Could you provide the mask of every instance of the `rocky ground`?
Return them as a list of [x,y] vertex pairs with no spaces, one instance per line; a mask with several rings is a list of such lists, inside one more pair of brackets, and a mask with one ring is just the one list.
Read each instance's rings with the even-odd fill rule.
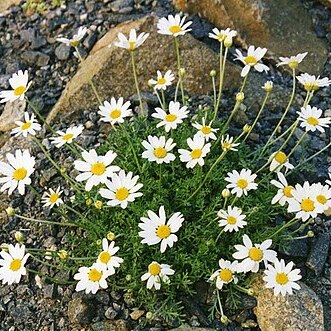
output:
[[[169,0],[156,1],[148,0],[112,0],[97,1],[72,2],[42,14],[33,13],[26,15],[21,5],[11,7],[0,19],[0,89],[7,89],[9,76],[17,70],[28,68],[33,82],[28,96],[46,116],[58,100],[63,90],[78,69],[77,61],[72,55],[72,51],[55,40],[58,35],[71,36],[81,24],[89,27],[89,33],[82,43],[81,52],[86,57],[97,41],[103,37],[109,29],[121,23],[132,19],[136,20],[150,13],[162,16],[175,12]],[[149,323],[146,319],[146,311],[138,309],[134,304],[120,293],[100,291],[95,297],[74,292],[74,285],[61,285],[42,282],[31,273],[27,282],[12,287],[0,286],[0,331],[31,330],[151,330],[155,331],[167,329],[161,320]],[[318,294],[324,306],[325,329],[331,331],[331,254],[328,254],[331,231],[331,219],[326,217],[318,220],[312,228],[316,234],[315,238],[307,240],[295,240],[283,254],[290,257],[302,268],[306,284]],[[234,318],[236,322],[226,326],[215,324],[210,325],[203,307],[199,303],[204,299],[198,296],[196,300],[187,299],[183,301],[189,316],[186,330],[192,330],[196,327],[212,327],[219,330],[256,330],[256,320],[251,310],[256,304],[254,300],[243,298],[243,306],[240,311]],[[2,212],[0,242],[7,242],[13,239],[13,234],[19,226],[26,236],[27,244],[44,247],[48,249],[60,246],[65,242],[64,231],[54,228],[29,226],[16,219],[7,220]],[[331,58],[330,54],[331,38],[331,10],[313,1],[303,1],[301,4],[312,18],[314,27],[312,32],[327,45],[328,56],[321,75],[331,77]],[[79,143],[85,147],[97,146],[105,140],[105,127],[99,123],[95,113],[89,109],[76,115],[75,122],[84,124],[86,129]],[[25,214],[36,214],[43,213],[46,218],[53,219],[40,205],[38,197],[31,192],[22,197],[17,195],[8,203],[2,195],[2,209],[9,204]],[[39,164],[36,168],[45,170],[37,173],[36,177],[40,185],[44,187],[51,183],[55,185],[61,181],[44,156],[40,152],[37,156]],[[193,14],[193,34],[195,38],[217,52],[217,46],[207,37],[213,25]],[[276,122],[282,108],[277,106],[277,99],[273,104],[275,111],[267,113],[257,127],[257,134],[253,136],[255,144],[263,141],[265,132],[271,132],[271,125]],[[313,161],[315,169],[310,173],[310,180],[325,179],[331,165],[331,159],[327,153]],[[268,63],[271,69],[269,77],[285,91],[291,86],[291,77],[288,73],[278,70],[274,65],[274,60],[270,59]],[[331,87],[320,91],[310,103],[328,111],[326,115],[331,117]],[[11,125],[2,114],[0,120],[0,131],[5,132],[0,136],[1,158],[12,145],[8,143],[8,129]],[[315,152],[321,149],[330,140],[330,131],[325,135],[314,135],[310,142],[310,148]],[[53,154],[57,156],[63,164],[70,164],[73,160],[70,155],[60,154],[45,137],[43,144]],[[233,130],[239,129],[254,113],[242,111],[235,124]],[[193,96],[193,104],[207,104],[211,101],[209,97],[198,98]],[[67,274],[57,274],[47,268],[42,271],[53,276],[69,279]],[[56,123],[55,127],[68,127],[69,119]],[[147,95],[146,99],[151,108],[155,102],[151,95]],[[305,150],[301,149],[293,156],[299,160]],[[224,94],[232,96],[235,89],[228,88]],[[231,104],[228,100],[222,106],[226,109]],[[296,109],[289,111],[293,120]],[[66,199],[69,200],[71,193],[65,191]],[[303,93],[296,102],[302,102]],[[138,323],[147,322],[145,328]],[[281,311],[280,316],[284,317],[285,312]],[[301,131],[295,132],[300,137]]]

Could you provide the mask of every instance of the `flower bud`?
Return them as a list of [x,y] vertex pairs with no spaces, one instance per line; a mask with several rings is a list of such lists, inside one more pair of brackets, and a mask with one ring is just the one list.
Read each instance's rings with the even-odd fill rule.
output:
[[65,168],[61,168],[60,170],[61,174],[63,174],[67,171],[66,170]]
[[102,240],[98,239],[96,242],[96,244],[100,246],[102,244]]
[[206,106],[202,109],[206,112],[208,112],[210,109],[210,107],[208,106]]
[[8,244],[4,243],[3,242],[0,246],[0,247],[3,251],[8,252]]
[[248,133],[250,131],[251,127],[250,125],[246,124],[245,124],[243,128],[243,132],[246,133]]
[[231,196],[231,193],[229,189],[226,188],[222,190],[222,194],[221,192],[223,198],[227,198]]
[[211,70],[210,72],[210,76],[213,77],[217,76],[216,75],[216,70]]
[[16,231],[14,235],[16,241],[20,243],[22,243],[24,241],[24,237],[22,232],[18,231]]
[[313,231],[311,231],[311,230],[307,232],[307,236],[310,238],[315,236],[313,235],[315,235]]
[[154,87],[153,79],[149,79],[148,82],[148,86],[150,87]]
[[247,291],[247,294],[251,296],[254,296],[254,290],[251,288],[250,287]]
[[15,209],[11,207],[7,207],[9,208],[6,208],[6,212],[8,216],[13,216],[15,213]]
[[233,42],[233,41],[231,37],[226,37],[224,41],[224,45],[226,48],[230,48],[232,46]]
[[68,252],[65,250],[59,250],[59,252],[57,254],[61,260],[66,260],[68,256]]
[[151,320],[153,317],[153,313],[149,311],[146,313],[146,318],[147,320]]
[[227,324],[229,321],[226,315],[222,315],[220,320],[222,320],[220,321],[224,324]]
[[112,232],[108,232],[106,236],[109,241],[114,241],[116,238],[115,234]]
[[88,207],[92,205],[93,201],[92,199],[88,198],[87,200],[86,198],[85,204],[86,202],[86,206],[88,206]]
[[98,200],[96,201],[95,201],[94,205],[96,209],[100,209],[104,206],[103,205],[102,201]]
[[240,92],[236,94],[236,101],[241,103],[242,102],[244,101],[245,96],[243,92]]
[[267,92],[271,92],[273,88],[273,82],[271,81],[267,81],[262,88]]
[[186,72],[185,68],[180,68],[178,73],[179,75],[179,77],[183,77],[184,76]]
[[129,273],[128,275],[126,275],[125,279],[127,280],[125,281],[129,281],[127,282],[131,281],[132,277]]

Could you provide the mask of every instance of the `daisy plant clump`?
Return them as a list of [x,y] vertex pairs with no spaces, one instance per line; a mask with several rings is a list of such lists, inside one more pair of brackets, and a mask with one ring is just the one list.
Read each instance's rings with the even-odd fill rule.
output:
[[[213,95],[212,110],[205,110],[184,95],[184,69],[180,55],[179,39],[191,30],[191,22],[179,14],[160,19],[157,25],[158,33],[170,36],[174,40],[178,73],[173,73],[169,68],[160,68],[148,84],[157,96],[160,104],[148,113],[142,102],[135,62],[135,53],[144,46],[149,34],[132,30],[126,35],[120,33],[114,45],[129,52],[132,66],[132,72],[140,103],[140,116],[135,114],[133,105],[122,97],[109,95],[108,101],[101,99],[92,80],[90,84],[97,101],[95,111],[109,132],[103,144],[84,149],[76,141],[85,129],[80,123],[61,130],[55,130],[47,124],[25,94],[30,86],[27,71],[14,74],[9,82],[12,90],[0,92],[1,103],[25,98],[29,102],[34,113],[23,113],[24,121],[16,122],[17,127],[11,132],[16,136],[31,137],[36,144],[34,150],[17,150],[8,154],[0,163],[0,191],[23,196],[28,189],[40,199],[44,212],[34,219],[26,208],[6,208],[8,217],[16,218],[25,226],[59,226],[67,229],[64,241],[48,250],[24,244],[24,237],[18,233],[15,237],[18,243],[3,243],[0,255],[0,280],[5,284],[24,282],[27,272],[40,272],[28,268],[30,261],[69,273],[76,290],[94,294],[100,291],[120,291],[136,306],[142,306],[151,313],[147,323],[153,318],[168,321],[183,319],[182,297],[195,296],[196,286],[205,280],[211,288],[214,296],[209,304],[211,318],[219,318],[223,323],[231,321],[226,314],[235,308],[242,292],[252,295],[251,282],[260,273],[265,283],[265,290],[270,290],[276,295],[289,295],[300,289],[301,270],[279,253],[279,248],[288,245],[290,241],[311,237],[313,222],[331,207],[331,181],[310,182],[300,176],[306,163],[330,148],[331,142],[316,153],[299,160],[294,157],[298,147],[302,152],[309,141],[306,136],[328,132],[331,120],[324,115],[324,110],[311,104],[312,97],[319,89],[331,85],[330,80],[296,72],[307,53],[280,58],[279,65],[290,67],[293,75],[293,86],[291,95],[279,121],[266,136],[262,145],[255,145],[248,139],[268,104],[268,98],[273,89],[273,82],[269,80],[261,87],[265,97],[255,119],[240,130],[231,130],[233,117],[245,99],[245,87],[252,68],[264,75],[270,68],[262,61],[268,49],[250,46],[246,53],[236,49],[236,59],[243,64],[241,88],[233,95],[233,109],[220,109],[226,59],[237,33],[229,28],[224,30],[213,29],[209,36],[220,44],[220,67],[211,73]],[[40,189],[33,173],[45,171],[36,158],[39,152],[44,153],[50,165],[58,171],[62,183]],[[71,153],[74,163],[63,164],[47,151],[40,141],[41,123],[49,126],[49,137],[58,150]],[[61,38],[57,40],[74,48],[79,61],[83,61],[77,48],[89,29],[80,27],[76,36],[69,39]],[[293,104],[297,90],[297,79],[307,94],[302,107]],[[279,128],[286,117],[289,128],[280,134]],[[294,119],[289,114],[289,107],[297,107]],[[170,85],[176,85],[175,94],[169,91]],[[297,129],[302,130],[301,136],[293,135]],[[219,79],[217,90],[215,78],[218,74]],[[182,98],[177,100],[179,87]],[[52,281],[51,275],[42,275]]]

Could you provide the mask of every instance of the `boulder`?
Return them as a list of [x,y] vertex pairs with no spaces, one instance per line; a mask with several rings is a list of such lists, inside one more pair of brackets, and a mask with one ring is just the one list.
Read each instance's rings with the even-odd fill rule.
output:
[[25,100],[19,101],[21,100],[17,100],[13,102],[8,102],[6,103],[3,111],[0,117],[0,131],[4,131],[2,132],[8,131],[16,127],[15,121],[22,120],[23,120],[25,108],[26,108],[26,102]]
[[193,0],[172,0],[177,10],[201,15],[219,28],[225,28],[230,27],[238,31],[239,35],[237,39],[238,43],[245,48],[249,45],[253,45],[267,48],[268,52],[266,56],[275,60],[280,56],[286,56],[295,55],[307,51],[309,53],[298,69],[314,74],[321,74],[328,55],[328,49],[326,43],[322,40],[317,38],[312,25],[312,20],[308,13],[304,8],[300,0],[217,0],[201,0],[197,1]]
[[256,294],[257,306],[253,309],[256,316],[259,327],[263,331],[323,331],[324,329],[323,306],[319,298],[313,290],[303,283],[299,282],[301,289],[297,291],[294,291],[293,295],[287,295],[284,297],[280,295],[276,296],[273,294],[273,290],[265,288],[262,274],[257,274],[253,281],[252,288]]
[[1,0],[0,3],[0,17],[10,6],[17,5],[22,1],[20,0]]

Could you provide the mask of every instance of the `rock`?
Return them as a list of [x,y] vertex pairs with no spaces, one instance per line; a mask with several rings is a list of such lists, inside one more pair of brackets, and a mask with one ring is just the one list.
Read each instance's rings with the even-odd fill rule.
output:
[[21,0],[1,0],[0,3],[0,14],[1,14],[6,11],[9,7],[13,5],[17,5],[19,4]]
[[217,329],[208,328],[196,327],[191,327],[193,326],[186,324],[185,324],[181,325],[181,326],[177,328],[171,329],[168,331],[212,331]]
[[56,293],[56,285],[54,284],[48,284],[44,286],[43,289],[44,298],[54,299],[53,298],[55,297]]
[[327,259],[330,245],[330,235],[331,233],[321,233],[316,239],[313,244],[308,258],[306,262],[306,265],[315,272],[316,275],[320,275],[323,271],[324,265]]
[[105,313],[105,317],[108,319],[113,320],[111,319],[115,319],[118,314],[118,313],[113,307],[109,307],[106,311]]
[[265,288],[261,272],[253,280],[252,287],[255,293],[256,293],[257,305],[253,310],[257,318],[257,321],[261,331],[290,331],[307,330],[322,331],[324,330],[323,307],[319,298],[313,290],[303,283],[299,282],[301,289],[297,291],[294,291],[293,295],[288,295],[284,297],[280,295],[276,297],[273,293],[273,290]]
[[92,320],[96,313],[96,310],[94,305],[90,302],[81,298],[76,298],[72,300],[71,300],[68,305],[68,312],[67,310],[69,321],[73,324],[86,324],[91,323]]
[[131,7],[134,5],[134,1],[132,0],[116,0],[111,3],[110,7],[113,12],[116,12],[123,13],[123,9],[130,8],[130,10],[134,9]]
[[326,6],[331,7],[331,0],[320,0],[321,3]]
[[131,329],[129,329],[127,324],[126,321],[122,320],[117,320],[115,321],[103,321],[92,324],[88,330],[89,331],[128,331]]
[[8,131],[16,127],[15,121],[22,120],[23,120],[24,116],[23,116],[26,106],[26,102],[25,100],[19,101],[21,100],[17,100],[13,102],[7,102],[5,105],[4,110],[0,117],[0,131]]
[[21,56],[22,60],[28,65],[32,66],[35,65],[41,67],[43,67],[47,65],[50,59],[50,57],[46,54],[36,51],[25,51]]
[[70,56],[70,47],[63,43],[60,44],[60,45],[56,47],[55,52],[56,57],[60,60],[67,60]]
[[143,310],[137,310],[139,309],[135,310],[132,312],[130,314],[131,319],[136,320],[137,320],[142,316],[144,315],[145,311]]
[[[280,56],[286,56],[295,55],[306,51],[310,52],[300,66],[300,70],[316,74],[321,74],[328,55],[327,46],[323,40],[317,38],[312,25],[312,20],[308,13],[304,8],[300,0],[280,0],[276,1],[270,0],[221,0],[217,1],[213,0],[202,0],[198,1],[190,0],[172,0],[178,11],[185,11],[191,13],[198,14],[212,22],[216,27],[223,28],[231,27],[239,32],[237,40],[241,46],[247,48],[248,44],[267,48],[268,52],[266,56],[275,60]],[[300,20],[296,19],[300,16]],[[304,30],[301,26],[305,26]]]

